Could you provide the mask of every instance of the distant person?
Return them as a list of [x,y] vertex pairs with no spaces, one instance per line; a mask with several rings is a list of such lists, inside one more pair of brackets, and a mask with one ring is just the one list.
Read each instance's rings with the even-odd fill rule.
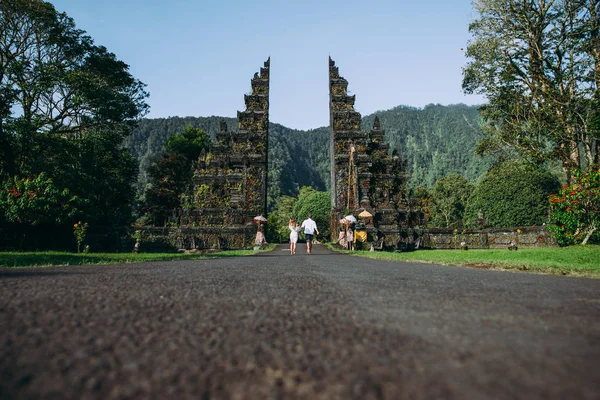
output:
[[345,226],[340,226],[339,231],[338,242],[344,249],[346,246],[346,233]]
[[348,228],[346,235],[347,247],[348,250],[353,250],[354,242],[354,232],[352,228],[350,228],[352,227]]
[[288,227],[290,231],[290,254],[294,255],[295,253],[296,255],[296,247],[298,239],[298,235],[302,228],[300,226],[293,218],[291,219],[290,219]]
[[255,238],[255,247],[261,247],[264,245],[268,245],[264,234],[262,228],[262,227],[259,223],[259,227]]
[[312,213],[309,213],[307,219],[303,221],[301,227],[304,228],[304,232],[306,237],[307,243],[307,253],[311,255],[312,247],[312,242],[314,234],[319,234],[316,223],[312,218]]

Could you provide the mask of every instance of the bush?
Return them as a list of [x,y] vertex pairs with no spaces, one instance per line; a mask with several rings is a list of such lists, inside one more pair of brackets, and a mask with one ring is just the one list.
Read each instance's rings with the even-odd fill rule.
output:
[[570,186],[564,185],[557,195],[550,195],[550,205],[552,212],[551,220],[553,224],[548,228],[555,233],[558,242],[562,245],[568,245],[577,243],[586,244],[590,241],[595,242],[600,241],[600,169],[587,173],[575,171],[573,181]]
[[468,225],[474,225],[479,209],[483,212],[484,217],[487,226],[496,227],[507,227],[540,225],[548,219],[548,195],[556,193],[560,186],[558,179],[543,168],[522,162],[506,161],[494,166],[483,176],[470,197],[465,212],[465,220]]

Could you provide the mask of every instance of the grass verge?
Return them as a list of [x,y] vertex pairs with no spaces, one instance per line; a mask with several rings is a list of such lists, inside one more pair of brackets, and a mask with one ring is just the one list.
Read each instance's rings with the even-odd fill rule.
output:
[[56,252],[0,252],[0,268],[61,266],[70,265],[105,264],[134,263],[153,261],[188,260],[214,258],[252,255],[261,252],[272,250],[275,245],[269,245],[266,249],[257,251],[253,250],[238,250],[222,251],[202,254],[164,253],[82,253]]
[[505,249],[473,250],[419,250],[412,252],[393,253],[389,252],[350,251],[335,249],[342,252],[364,257],[383,260],[435,263],[445,265],[461,266],[484,269],[494,269],[564,275],[600,278],[600,245],[586,245],[584,246],[573,246],[558,248],[540,248],[520,249],[516,251],[509,251]]

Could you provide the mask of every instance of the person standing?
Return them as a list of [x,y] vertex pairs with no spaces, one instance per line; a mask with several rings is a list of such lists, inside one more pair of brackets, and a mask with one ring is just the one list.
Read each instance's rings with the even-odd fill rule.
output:
[[353,251],[354,241],[354,230],[351,228],[353,227],[349,227],[346,235],[347,245],[347,250]]
[[296,254],[296,246],[298,238],[298,234],[301,230],[301,228],[297,222],[292,218],[293,219],[290,219],[288,227],[291,232],[290,233],[290,254]]
[[255,248],[256,250],[256,247],[260,248],[264,245],[268,245],[265,236],[263,232],[263,229],[261,224],[259,224],[259,225],[255,239]]
[[307,219],[303,221],[301,227],[304,228],[304,232],[306,237],[307,243],[307,253],[311,255],[312,247],[312,242],[314,234],[319,234],[319,232],[316,223],[312,218],[312,214],[310,212]]

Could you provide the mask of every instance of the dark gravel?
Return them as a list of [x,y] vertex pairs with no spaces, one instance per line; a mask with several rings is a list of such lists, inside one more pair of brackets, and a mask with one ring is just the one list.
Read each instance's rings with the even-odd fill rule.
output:
[[424,264],[377,261],[335,254],[318,245],[313,255],[307,256],[300,244],[297,255],[291,256],[281,248],[252,257],[102,266],[87,266],[0,270],[0,398],[205,398],[346,398],[565,399],[600,399],[600,280],[480,270]]

